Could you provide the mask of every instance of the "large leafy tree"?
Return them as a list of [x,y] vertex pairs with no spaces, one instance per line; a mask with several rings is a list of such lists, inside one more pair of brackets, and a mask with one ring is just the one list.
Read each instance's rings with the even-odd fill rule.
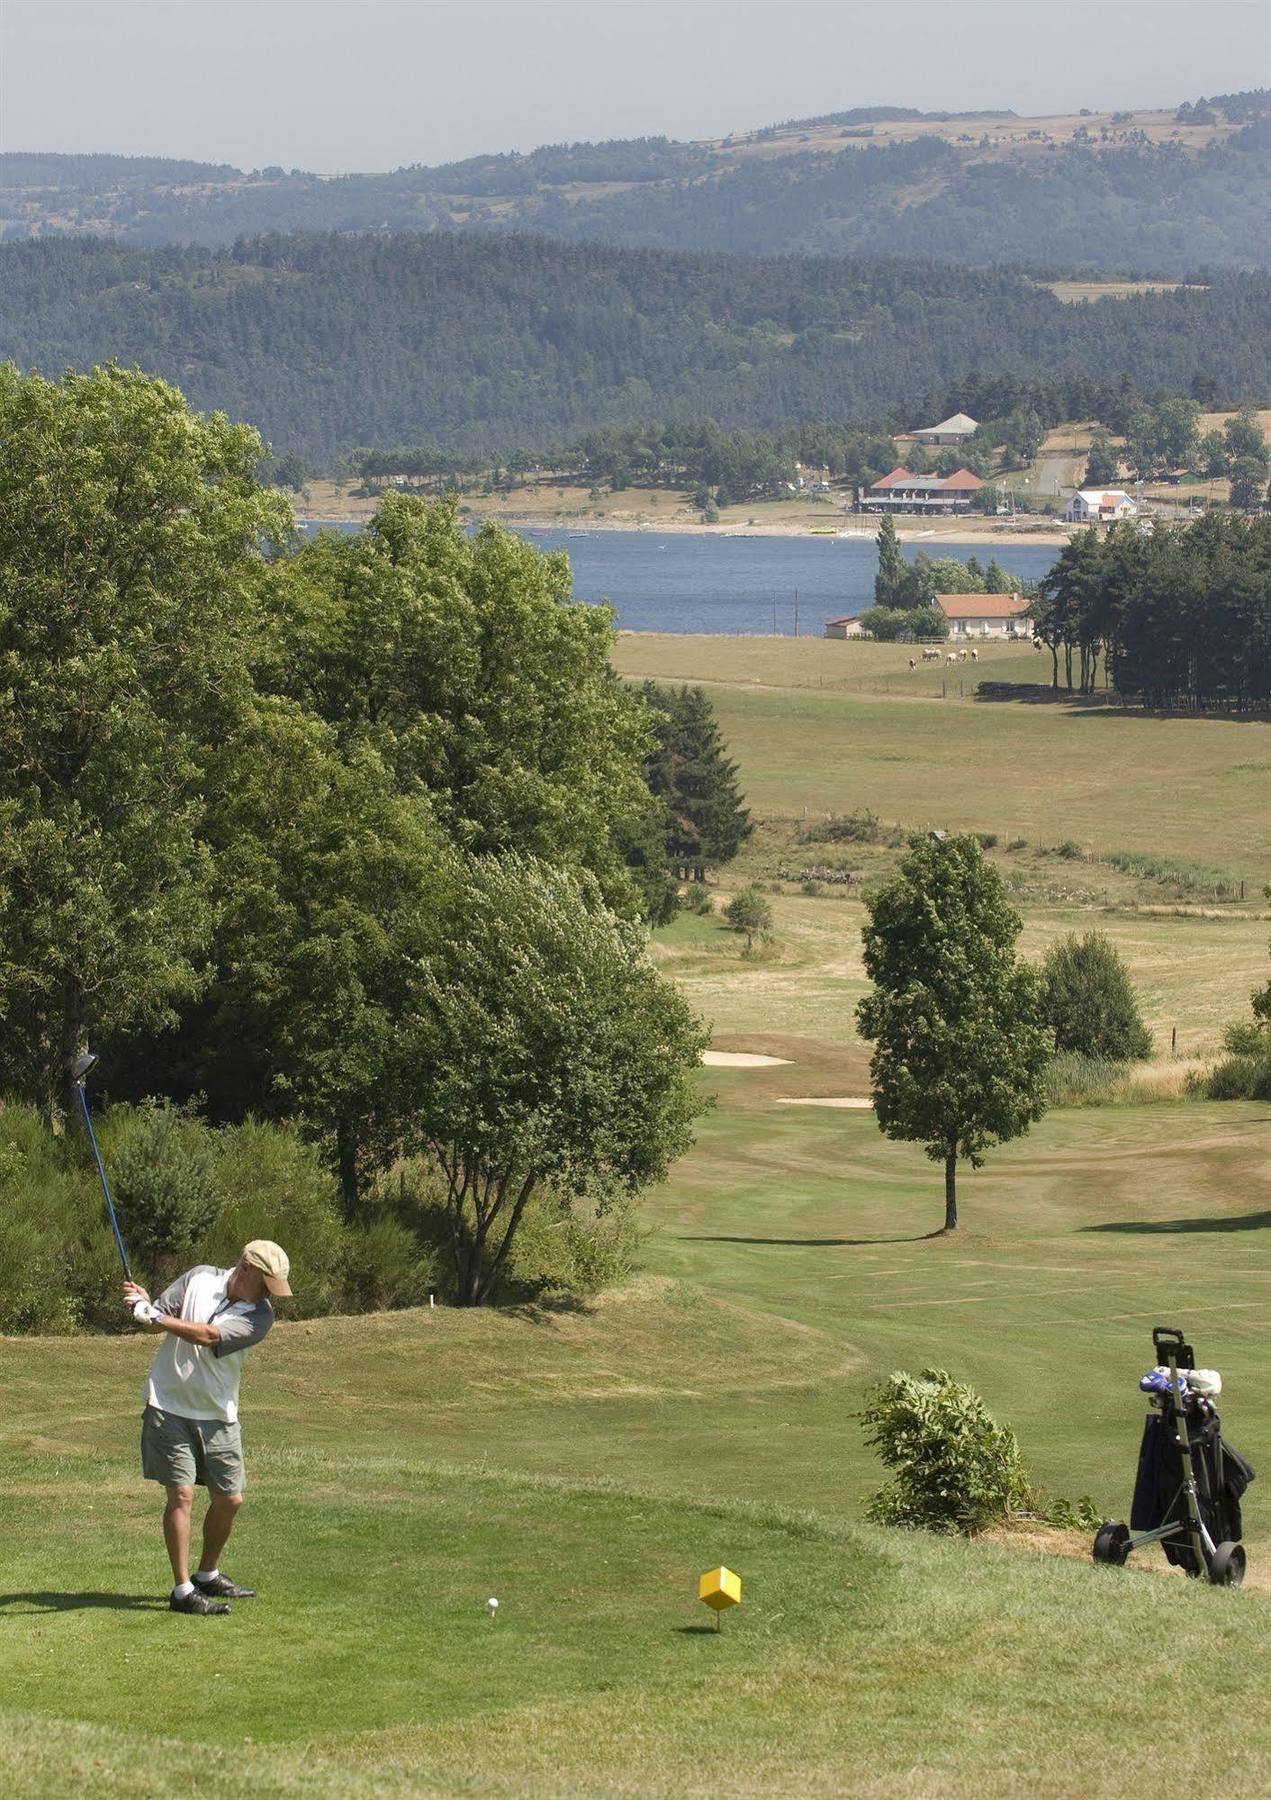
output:
[[210,858],[203,837],[203,747],[230,731],[247,692],[246,651],[253,630],[262,538],[288,528],[290,511],[255,479],[262,445],[253,431],[194,413],[177,391],[157,379],[111,367],[53,382],[0,367],[0,970],[5,1024],[0,1077],[9,1089],[38,1100],[55,1124],[66,1102],[69,1066],[94,1031],[165,1020],[197,990],[212,923]]
[[136,1095],[161,1091],[183,1100],[199,1095],[212,1117],[227,1122],[254,1114],[303,1120],[339,1176],[345,1209],[353,1213],[369,1178],[400,1148],[415,1090],[405,1039],[455,859],[425,800],[401,795],[375,749],[363,743],[342,755],[332,728],[283,698],[260,696],[236,733],[209,756],[207,837],[214,856],[215,926],[207,987],[168,1034],[137,1033],[108,1047],[114,1092]]
[[346,755],[362,744],[374,747],[404,794],[426,794],[438,822],[459,847],[474,854],[520,853],[593,872],[609,901],[637,913],[642,901],[621,854],[624,836],[648,809],[641,764],[653,737],[647,711],[607,668],[614,623],[608,609],[571,603],[569,563],[493,526],[467,536],[453,504],[393,495],[382,502],[366,531],[350,537],[325,536],[275,571],[272,643],[257,672],[262,686],[286,694],[330,724]]
[[1018,1136],[1043,1114],[1042,1077],[1050,1051],[1050,1034],[1039,1019],[1037,975],[1016,960],[1015,945],[1022,923],[974,837],[933,835],[914,839],[895,877],[867,902],[869,920],[864,930],[865,968],[875,987],[856,1008],[859,1030],[874,1046],[870,1067],[879,1127],[891,1138],[917,1141],[945,1170],[945,1231],[957,1228],[956,1175],[960,1158],[980,1167],[989,1146]]
[[520,859],[476,858],[469,863],[426,971],[419,1020],[410,1040],[416,1074],[414,1126],[420,1144],[435,1161],[444,1182],[457,1294],[460,1304],[481,1305],[495,1289],[526,1207],[541,1189],[563,1209],[583,1198],[601,1207],[618,1193],[633,1193],[663,1178],[672,1159],[686,1149],[699,1103],[688,1073],[699,1061],[708,1036],[675,988],[648,963],[643,931],[604,907],[595,880]]

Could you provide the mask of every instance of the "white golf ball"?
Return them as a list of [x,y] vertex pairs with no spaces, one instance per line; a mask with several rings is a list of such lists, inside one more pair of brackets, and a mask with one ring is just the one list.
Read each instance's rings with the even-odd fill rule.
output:
[[497,1598],[491,1597],[487,1602],[487,1606],[492,1612],[498,1610],[499,1602]]

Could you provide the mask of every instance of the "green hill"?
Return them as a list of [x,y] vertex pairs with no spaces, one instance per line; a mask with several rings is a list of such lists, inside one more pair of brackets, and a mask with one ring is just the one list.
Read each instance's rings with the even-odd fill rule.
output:
[[1061,272],[1083,270],[1182,277],[1203,269],[1267,267],[1271,242],[1266,200],[1271,172],[1267,95],[1257,91],[1175,109],[1028,118],[997,110],[973,114],[925,113],[901,107],[853,109],[713,141],[677,142],[660,137],[547,146],[526,154],[481,155],[451,164],[333,177],[278,167],[251,171],[163,159],[12,154],[0,157],[0,236],[104,232],[141,244],[194,242],[217,247],[268,232],[463,230],[524,232],[637,246],[769,255],[794,252],[934,256],[975,265],[1016,262]]
[[[931,261],[695,255],[445,232],[429,235],[268,237],[226,249],[133,250],[105,240],[50,238],[0,249],[0,355],[52,373],[113,358],[177,381],[196,404],[254,422],[277,447],[323,461],[356,445],[421,444],[506,455],[520,445],[558,444],[599,423],[714,416],[722,425],[769,429],[810,419],[872,417],[914,407],[974,372],[1087,383],[1113,390],[1124,375],[1144,391],[1186,391],[1199,372],[1219,404],[1263,395],[1271,384],[1271,277],[1228,274],[1205,286],[1070,306],[1013,271],[967,269]],[[1091,416],[1075,399],[1060,416]]]

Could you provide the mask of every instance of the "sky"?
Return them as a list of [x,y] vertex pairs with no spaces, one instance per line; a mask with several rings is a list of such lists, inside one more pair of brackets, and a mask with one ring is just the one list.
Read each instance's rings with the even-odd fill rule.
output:
[[1271,4],[1264,0],[756,0],[148,0],[0,0],[0,149],[183,156],[253,168],[278,164],[327,172],[383,169],[555,142],[659,134],[683,138],[717,136],[791,118],[879,103],[958,111],[997,107],[1032,113],[1176,104],[1186,98],[1271,84]]

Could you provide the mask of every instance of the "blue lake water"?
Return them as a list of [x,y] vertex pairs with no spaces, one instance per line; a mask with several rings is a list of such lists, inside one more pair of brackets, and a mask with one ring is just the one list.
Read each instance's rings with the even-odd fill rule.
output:
[[[578,531],[524,528],[520,534],[541,548],[568,552],[578,600],[613,604],[621,629],[675,633],[795,635],[797,621],[799,635],[820,636],[827,619],[857,614],[872,605],[877,556],[873,537],[731,537],[649,531]],[[929,554],[966,560],[974,553],[984,565],[995,555],[1004,569],[1032,581],[1048,572],[1059,552],[1055,547],[1023,543],[989,547],[935,540],[904,545],[910,561],[925,547]]]

